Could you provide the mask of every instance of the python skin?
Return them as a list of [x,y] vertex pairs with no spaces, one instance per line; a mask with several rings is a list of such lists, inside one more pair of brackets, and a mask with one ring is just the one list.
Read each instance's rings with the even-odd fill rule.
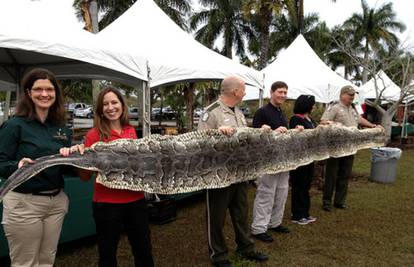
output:
[[378,128],[361,130],[338,126],[320,126],[315,129],[300,131],[295,129],[283,134],[250,128],[237,128],[235,134],[230,137],[223,135],[217,130],[208,130],[192,132],[175,136],[168,136],[152,135],[143,139],[133,140],[120,139],[109,143],[98,142],[84,152],[84,156],[76,153],[66,157],[55,155],[39,158],[32,164],[27,165],[19,169],[8,178],[0,190],[0,202],[6,193],[46,168],[56,165],[70,165],[80,168],[99,172],[97,182],[111,188],[141,191],[152,193],[171,194],[182,193],[206,189],[227,187],[232,184],[255,179],[266,173],[285,172],[314,161],[354,154],[360,149],[384,145],[385,139],[384,131]]

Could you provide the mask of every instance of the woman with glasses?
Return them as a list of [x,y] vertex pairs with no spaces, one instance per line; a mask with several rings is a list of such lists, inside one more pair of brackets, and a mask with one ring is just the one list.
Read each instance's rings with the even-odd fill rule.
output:
[[[23,165],[33,163],[34,159],[44,156],[60,153],[66,155],[82,149],[78,146],[69,147],[71,143],[71,131],[65,127],[65,121],[66,115],[64,107],[62,91],[58,84],[54,74],[47,70],[36,68],[25,75],[22,81],[22,92],[16,108],[16,116],[3,124],[0,129],[0,176],[6,178]],[[3,199],[3,228],[8,241],[11,261],[11,266],[53,266],[64,217],[68,210],[68,197],[63,191],[64,184],[63,173],[71,168],[55,166],[43,171],[9,192]]]
[[[304,225],[316,221],[315,217],[310,216],[309,212],[311,203],[309,192],[314,172],[314,164],[313,162],[305,166],[298,167],[297,169],[290,171],[291,187],[292,196],[291,199],[292,222]],[[289,122],[289,127],[293,129],[301,126],[305,129],[312,129],[316,127],[316,123],[312,119],[310,115],[315,104],[315,97],[311,95],[300,95],[297,99],[294,106],[294,113]]]

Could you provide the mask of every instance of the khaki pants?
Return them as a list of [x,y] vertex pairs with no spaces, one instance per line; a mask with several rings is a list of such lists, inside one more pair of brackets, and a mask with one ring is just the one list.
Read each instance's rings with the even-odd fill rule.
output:
[[283,172],[281,173],[263,175],[258,181],[258,185],[254,202],[253,213],[253,221],[251,227],[251,233],[255,235],[266,232],[268,228],[273,228],[281,225],[282,221],[289,188],[289,172]]
[[52,267],[54,263],[58,242],[65,214],[67,213],[69,200],[66,194],[62,190],[57,196],[38,196],[30,194],[24,194],[11,191],[3,198],[3,228],[8,241],[11,261],[11,267]]

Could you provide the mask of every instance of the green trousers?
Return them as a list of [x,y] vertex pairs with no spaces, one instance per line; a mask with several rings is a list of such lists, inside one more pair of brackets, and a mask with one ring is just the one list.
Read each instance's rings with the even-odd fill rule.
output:
[[352,172],[352,168],[354,157],[354,155],[338,158],[329,158],[327,161],[323,193],[323,205],[330,206],[332,201],[333,192],[335,191],[334,202],[335,205],[344,205],[346,200],[348,185],[350,177]]
[[225,237],[223,231],[227,210],[228,208],[229,210],[235,234],[235,239],[237,246],[237,252],[240,254],[244,254],[254,250],[254,242],[250,239],[248,219],[247,182],[235,184],[225,188],[207,190],[206,194],[207,200],[207,229],[209,248],[210,258],[213,263],[225,260],[228,260],[228,250],[225,241]]

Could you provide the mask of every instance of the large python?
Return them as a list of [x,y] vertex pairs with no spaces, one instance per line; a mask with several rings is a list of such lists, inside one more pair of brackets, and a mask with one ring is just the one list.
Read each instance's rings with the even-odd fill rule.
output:
[[383,146],[385,139],[384,131],[380,128],[363,130],[337,126],[320,126],[315,129],[301,131],[294,129],[284,134],[251,128],[238,128],[233,136],[229,137],[222,134],[217,130],[208,130],[192,132],[175,136],[165,136],[155,135],[137,140],[120,139],[109,143],[99,142],[95,144],[82,155],[76,153],[66,157],[55,155],[38,158],[35,163],[24,166],[13,173],[0,189],[0,202],[6,193],[43,170],[54,165],[69,165],[98,172],[97,182],[111,188],[136,190],[152,193],[171,194],[182,193],[206,189],[226,187],[232,184],[254,179],[266,173],[274,173],[288,171],[316,160],[322,160],[331,157],[338,157],[354,154],[357,150],[377,146]]

